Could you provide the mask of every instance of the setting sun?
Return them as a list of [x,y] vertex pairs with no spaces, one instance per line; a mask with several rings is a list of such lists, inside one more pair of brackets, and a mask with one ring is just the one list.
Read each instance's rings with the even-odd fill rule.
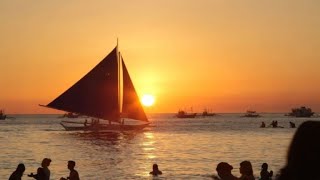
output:
[[149,94],[146,94],[142,96],[141,100],[143,105],[146,106],[152,106],[153,105],[155,101],[154,96]]

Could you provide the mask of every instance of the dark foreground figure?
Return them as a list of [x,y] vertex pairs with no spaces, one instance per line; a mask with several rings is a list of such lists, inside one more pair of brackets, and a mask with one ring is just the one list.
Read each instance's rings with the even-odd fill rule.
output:
[[269,173],[268,169],[268,165],[267,163],[263,163],[261,167],[262,168],[260,173],[261,179],[259,180],[271,180],[271,178],[273,175],[273,171],[270,171]]
[[25,170],[25,165],[21,163],[22,164],[19,164],[14,172],[13,172],[9,178],[9,180],[21,180],[22,177]]
[[306,121],[300,125],[295,134],[293,138],[290,146],[288,152],[287,158],[287,162],[286,166],[282,169],[278,180],[319,180],[320,178],[319,168],[320,158],[320,142],[319,144],[320,136],[320,122],[314,121]]
[[[231,165],[225,162],[221,162],[217,165],[216,170],[221,180],[238,180],[238,178],[233,175],[232,174],[231,172],[233,168]],[[220,179],[218,178],[214,177],[214,179]]]
[[162,171],[160,171],[157,164],[153,164],[153,171],[152,171],[148,174],[152,174],[153,176],[157,176],[162,174]]
[[67,166],[70,171],[70,173],[68,177],[66,178],[60,178],[60,180],[80,180],[78,172],[74,169],[75,165],[76,165],[75,161],[68,161],[68,165]]
[[240,173],[241,175],[239,179],[242,180],[255,180],[255,178],[253,174],[253,172],[252,165],[250,161],[242,161],[240,164]]
[[42,161],[41,165],[42,166],[37,169],[37,174],[34,174],[32,173],[27,176],[32,177],[35,179],[40,180],[50,180],[50,171],[48,167],[50,166],[51,161],[52,160],[48,158],[44,158]]

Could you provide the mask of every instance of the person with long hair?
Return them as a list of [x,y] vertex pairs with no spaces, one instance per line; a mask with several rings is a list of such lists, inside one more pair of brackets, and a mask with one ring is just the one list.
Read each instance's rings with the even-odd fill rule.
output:
[[241,177],[238,179],[243,180],[255,180],[255,178],[253,174],[253,171],[252,166],[250,161],[242,161],[240,164],[240,171]]
[[295,134],[290,144],[287,156],[287,162],[285,166],[281,171],[278,180],[313,180],[320,179],[319,167],[320,159],[320,145],[319,141],[320,137],[320,122],[316,121],[306,121],[300,125]]

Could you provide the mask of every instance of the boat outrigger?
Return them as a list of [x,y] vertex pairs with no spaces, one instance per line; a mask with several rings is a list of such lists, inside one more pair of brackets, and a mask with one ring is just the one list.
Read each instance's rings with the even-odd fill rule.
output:
[[[42,106],[79,114],[99,120],[107,120],[109,123],[86,123],[80,122],[62,121],[61,124],[66,130],[88,130],[92,131],[105,130],[120,131],[139,130],[144,128],[150,124],[146,115],[141,105],[140,101],[128,72],[127,68],[119,51],[118,52],[118,44],[104,59],[89,72],[71,87],[47,105],[40,105]],[[124,119],[129,119],[147,123],[141,124],[124,124]]]

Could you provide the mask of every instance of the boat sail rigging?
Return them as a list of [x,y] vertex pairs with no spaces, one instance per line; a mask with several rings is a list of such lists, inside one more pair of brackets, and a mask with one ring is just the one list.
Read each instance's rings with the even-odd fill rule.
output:
[[[143,109],[131,79],[120,52],[118,52],[118,44],[106,57],[89,72],[77,82],[54,100],[44,107],[47,107],[88,116],[90,117],[107,120],[113,122],[120,123],[122,118],[129,118],[135,120],[149,122]],[[123,86],[120,87],[122,81]]]

